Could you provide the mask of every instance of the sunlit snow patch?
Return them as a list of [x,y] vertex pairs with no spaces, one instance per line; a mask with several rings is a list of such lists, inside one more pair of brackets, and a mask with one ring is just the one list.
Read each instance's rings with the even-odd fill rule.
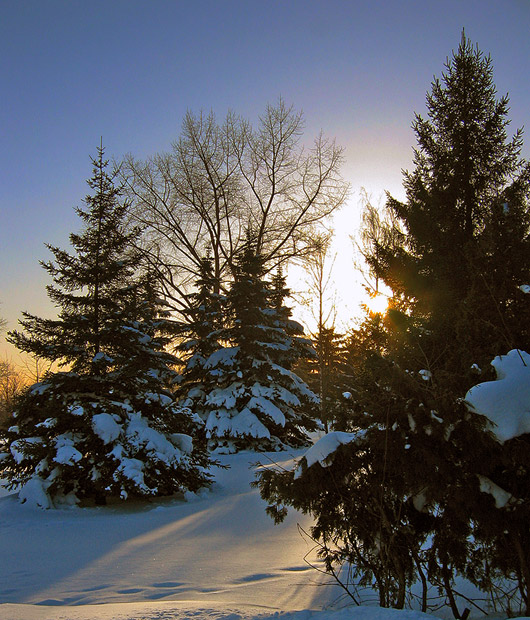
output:
[[338,431],[334,431],[325,435],[314,444],[303,456],[300,460],[298,466],[295,471],[295,479],[299,478],[302,474],[302,468],[301,463],[304,458],[307,466],[309,467],[318,462],[323,467],[329,466],[329,457],[337,450],[340,445],[346,444],[351,442],[358,438],[359,433],[351,433]]
[[530,355],[523,351],[514,349],[504,356],[497,356],[491,363],[496,371],[497,377],[495,381],[485,382],[472,387],[466,395],[465,399],[472,410],[487,417],[492,424],[492,431],[500,443],[530,432]]

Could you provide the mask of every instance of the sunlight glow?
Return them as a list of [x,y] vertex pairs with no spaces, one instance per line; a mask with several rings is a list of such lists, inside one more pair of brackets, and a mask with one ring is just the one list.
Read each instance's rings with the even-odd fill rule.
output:
[[378,314],[385,314],[388,308],[389,299],[387,296],[380,293],[374,293],[366,300],[365,304],[368,309],[371,313]]

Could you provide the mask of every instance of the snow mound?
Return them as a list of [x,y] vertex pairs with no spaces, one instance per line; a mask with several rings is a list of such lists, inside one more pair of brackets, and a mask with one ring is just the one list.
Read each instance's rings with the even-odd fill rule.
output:
[[466,395],[465,399],[469,407],[477,413],[486,416],[492,425],[492,431],[499,442],[503,443],[511,439],[530,432],[530,355],[523,351],[514,349],[504,356],[497,356],[491,363],[495,369],[497,377],[495,381],[484,382],[471,388]]
[[30,506],[35,506],[40,508],[47,509],[54,507],[47,492],[47,487],[49,486],[49,482],[45,481],[38,477],[33,477],[20,489],[19,498],[22,504],[27,502]]

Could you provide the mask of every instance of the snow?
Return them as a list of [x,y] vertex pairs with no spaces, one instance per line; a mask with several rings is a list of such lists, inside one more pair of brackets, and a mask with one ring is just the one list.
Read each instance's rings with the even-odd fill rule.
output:
[[240,436],[249,435],[258,438],[270,438],[270,432],[248,408],[244,407],[239,414],[232,419],[232,436]]
[[92,362],[96,363],[102,361],[110,363],[114,363],[114,359],[102,352],[99,352],[93,357]]
[[122,326],[122,330],[133,334],[137,337],[136,340],[139,344],[147,345],[151,343],[152,339],[149,335],[146,334],[142,331],[133,327],[127,326]]
[[191,454],[193,450],[193,438],[189,435],[178,433],[174,433],[170,435],[172,443],[179,448],[182,453],[186,454]]
[[105,413],[95,414],[92,418],[92,426],[95,434],[106,444],[113,443],[118,438],[122,431],[121,426],[117,424],[112,415]]
[[45,382],[41,382],[39,383],[35,383],[31,388],[31,393],[40,395],[50,388],[50,384]]
[[80,405],[72,405],[68,407],[68,410],[71,415],[80,416],[84,415],[84,408]]
[[249,436],[257,438],[270,438],[270,432],[248,408],[246,406],[232,418],[224,408],[217,411],[212,411],[209,415],[205,426],[208,436],[214,435],[218,437],[229,436],[227,437]]
[[432,374],[429,370],[425,369],[423,369],[418,372],[424,381],[428,381],[431,380],[432,376]]
[[239,350],[239,347],[226,347],[218,350],[211,354],[204,366],[207,369],[213,369],[219,366],[231,367],[235,365],[236,359],[237,354]]
[[25,459],[24,450],[25,446],[41,443],[42,439],[39,437],[31,437],[13,441],[10,446],[10,451],[17,464],[19,464]]
[[0,546],[3,555],[0,564],[0,618],[7,620],[98,618],[156,618],[211,617],[215,618],[244,617],[270,616],[277,611],[291,611],[318,608],[339,595],[333,586],[328,593],[316,586],[321,577],[304,563],[304,556],[312,546],[298,534],[297,521],[306,529],[310,524],[309,518],[293,513],[284,524],[276,527],[265,513],[265,504],[249,483],[254,477],[253,463],[259,458],[291,460],[287,454],[241,453],[217,458],[232,469],[215,469],[216,482],[212,490],[187,502],[174,498],[94,508],[73,508],[44,511],[20,504],[15,495],[3,491],[4,497],[0,498]]
[[419,512],[424,512],[428,513],[429,511],[427,510],[428,500],[424,492],[420,492],[412,497],[413,507]]
[[509,504],[514,503],[515,498],[511,494],[500,487],[488,478],[482,475],[478,475],[481,492],[492,495],[495,501],[496,508],[503,508]]
[[[352,442],[360,435],[357,433],[351,433],[339,431],[334,431],[325,435],[316,442],[303,456],[308,468],[318,462],[323,467],[329,466],[329,458],[337,449],[340,445]],[[295,479],[299,478],[302,473],[301,461],[295,471]]]
[[[291,511],[283,524],[276,526],[266,514],[257,490],[250,487],[258,460],[288,468],[303,455],[303,449],[289,453],[245,453],[217,456],[218,460],[231,469],[214,469],[216,480],[212,490],[194,496],[187,502],[173,498],[89,508],[70,507],[45,511],[21,504],[13,493],[0,488],[0,618],[6,620],[265,620],[433,620],[432,616],[409,610],[399,611],[378,608],[373,592],[367,601],[370,606],[352,607],[340,589],[328,578],[308,566],[304,559],[314,544],[300,535],[297,524],[307,531],[311,524],[310,517]],[[345,433],[320,441],[320,454],[356,436]],[[35,480],[34,495],[43,481]],[[319,564],[312,554],[307,559]]]
[[[145,484],[143,470],[144,466],[143,462],[135,458],[120,458],[121,462],[116,471],[135,483],[139,489],[146,491],[149,489]],[[127,495],[125,491],[122,491],[122,499],[127,499]]]
[[56,455],[53,460],[58,464],[67,465],[72,465],[81,460],[83,456],[75,447],[76,442],[76,437],[70,433],[65,433],[57,437],[55,441],[56,451]]
[[526,284],[522,284],[524,285],[520,285],[519,288],[523,293],[528,294],[530,293],[530,285]]
[[526,433],[530,433],[530,355],[523,351],[514,349],[504,356],[497,356],[491,363],[495,369],[497,377],[495,381],[484,382],[471,388],[466,395],[465,399],[470,409],[484,416],[491,422],[491,429],[498,441],[502,443]]
[[163,406],[168,406],[174,401],[171,397],[167,395],[159,393],[151,393],[149,392],[145,394],[145,403],[159,403]]
[[276,384],[270,387],[255,383],[251,389],[252,394],[258,398],[262,397],[268,399],[279,400],[287,405],[298,407],[302,405],[297,395],[280,385]]
[[245,386],[239,382],[234,382],[226,388],[214,388],[206,397],[206,403],[215,407],[227,409],[231,409],[235,407],[238,398],[242,396],[245,392]]
[[[259,438],[270,438],[270,432],[254,412],[258,412],[268,417],[276,424],[283,427],[286,423],[285,413],[271,400],[280,400],[287,406],[300,406],[300,400],[296,395],[279,385],[265,386],[255,382],[249,389],[240,381],[235,381],[225,388],[214,388],[206,397],[206,403],[216,408],[209,415],[206,422],[206,430],[212,435],[219,437],[227,436],[231,437],[244,436]],[[247,395],[246,403],[240,411],[236,411],[237,402]],[[219,359],[225,359],[224,354]]]
[[38,477],[33,477],[24,485],[19,494],[19,498],[22,503],[28,502],[30,505],[45,509],[52,508],[53,506],[50,498],[47,492],[47,487],[49,486],[49,482],[47,482]]
[[192,601],[183,604],[175,602],[97,605],[97,616],[92,606],[70,607],[67,615],[62,615],[63,607],[41,607],[25,605],[4,605],[7,620],[92,620],[96,619],[101,620],[202,620],[206,618],[210,620],[425,620],[433,617],[415,611],[360,607],[326,611],[310,610],[283,612],[264,610],[263,606],[247,605],[209,605]]
[[275,423],[283,427],[286,423],[285,416],[279,408],[266,398],[253,396],[249,401],[247,407],[251,410],[257,410],[265,414]]
[[[35,428],[53,428],[57,423],[57,419],[55,418],[47,418],[47,419],[40,423],[35,425]],[[17,431],[18,433],[18,428]]]
[[[133,412],[129,414],[129,423],[126,432],[128,442],[138,448],[143,448],[155,458],[168,464],[178,463],[182,458],[182,454],[181,450],[167,439],[165,435],[150,427],[146,419],[142,417],[140,413]],[[179,442],[181,446],[183,442]]]

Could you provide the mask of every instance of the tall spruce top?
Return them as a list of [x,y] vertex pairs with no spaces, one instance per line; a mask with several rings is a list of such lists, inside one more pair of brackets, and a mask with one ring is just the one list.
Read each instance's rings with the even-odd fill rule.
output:
[[21,350],[69,367],[76,372],[86,373],[94,372],[94,360],[103,353],[111,359],[116,356],[123,338],[118,337],[123,324],[138,312],[145,284],[139,276],[141,257],[133,245],[139,234],[137,229],[127,230],[124,220],[128,204],[120,202],[121,192],[113,183],[114,176],[107,173],[108,161],[104,159],[104,149],[100,146],[96,158],[92,158],[93,175],[87,182],[93,192],[84,199],[85,206],[74,209],[84,223],[81,232],[69,235],[74,253],[47,244],[55,260],[40,262],[54,281],[47,288],[48,295],[59,311],[57,319],[43,319],[25,312],[20,322],[25,333],[14,331],[9,334],[9,340]]

